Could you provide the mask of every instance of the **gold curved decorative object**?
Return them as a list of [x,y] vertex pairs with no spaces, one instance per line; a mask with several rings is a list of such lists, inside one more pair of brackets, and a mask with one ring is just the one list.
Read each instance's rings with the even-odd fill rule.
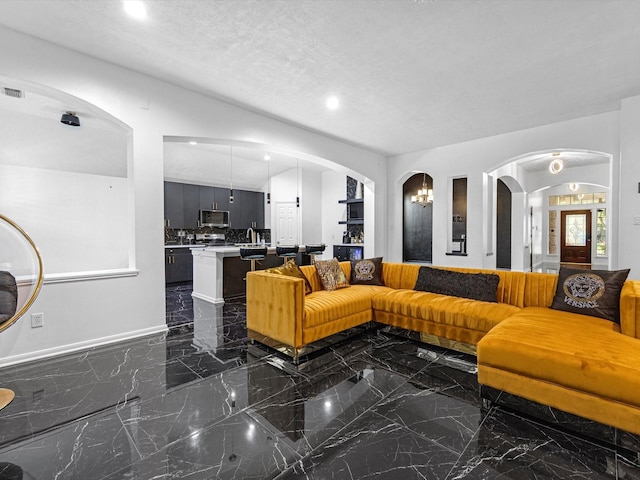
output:
[[8,328],[16,322],[28,309],[32,305],[40,291],[43,281],[43,263],[38,249],[36,245],[29,235],[18,225],[15,222],[1,214],[0,213],[0,218],[9,224],[14,228],[25,238],[32,248],[35,253],[38,265],[38,277],[36,283],[35,289],[31,292],[30,296],[22,307],[11,318],[0,325],[0,332],[1,332]]
[[[29,297],[14,315],[0,325],[0,333],[8,328],[16,322],[31,306],[40,292],[43,282],[43,265],[41,256],[37,247],[29,235],[18,225],[15,222],[1,214],[0,219],[8,224],[16,230],[28,243],[31,247],[37,260],[38,270],[37,279]],[[11,390],[0,387],[0,410],[7,406],[15,398],[15,393]]]

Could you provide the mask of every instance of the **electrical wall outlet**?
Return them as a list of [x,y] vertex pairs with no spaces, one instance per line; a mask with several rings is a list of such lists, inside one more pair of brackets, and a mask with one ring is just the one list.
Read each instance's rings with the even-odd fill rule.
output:
[[43,327],[44,325],[44,313],[33,313],[31,316],[31,326],[32,328],[36,328]]

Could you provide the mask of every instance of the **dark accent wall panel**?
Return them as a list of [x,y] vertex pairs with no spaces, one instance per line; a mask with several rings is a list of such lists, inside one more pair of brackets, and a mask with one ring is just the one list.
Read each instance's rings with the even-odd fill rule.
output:
[[[432,262],[432,222],[433,218],[432,205],[424,207],[411,203],[411,196],[416,194],[418,190],[422,187],[423,174],[416,174],[409,178],[403,185],[403,261],[409,262],[413,261]],[[426,179],[429,186],[433,185],[432,178],[427,175]],[[434,196],[438,195],[434,191]]]
[[512,211],[512,197],[511,192],[507,185],[499,179],[497,181],[497,196],[496,219],[496,268],[511,269],[511,235],[512,227],[511,223]]

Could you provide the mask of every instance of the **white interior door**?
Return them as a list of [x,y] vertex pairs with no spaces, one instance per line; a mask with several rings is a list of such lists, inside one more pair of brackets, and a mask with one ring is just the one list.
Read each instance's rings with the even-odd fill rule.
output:
[[281,244],[299,244],[299,238],[298,234],[299,230],[299,226],[298,209],[295,203],[283,202],[276,202],[276,228],[275,237],[277,242]]

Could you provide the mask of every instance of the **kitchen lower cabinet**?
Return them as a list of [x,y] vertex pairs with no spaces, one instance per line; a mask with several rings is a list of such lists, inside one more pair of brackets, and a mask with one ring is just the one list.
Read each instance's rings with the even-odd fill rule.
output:
[[165,251],[165,284],[187,283],[193,281],[193,256],[190,248],[167,248]]

